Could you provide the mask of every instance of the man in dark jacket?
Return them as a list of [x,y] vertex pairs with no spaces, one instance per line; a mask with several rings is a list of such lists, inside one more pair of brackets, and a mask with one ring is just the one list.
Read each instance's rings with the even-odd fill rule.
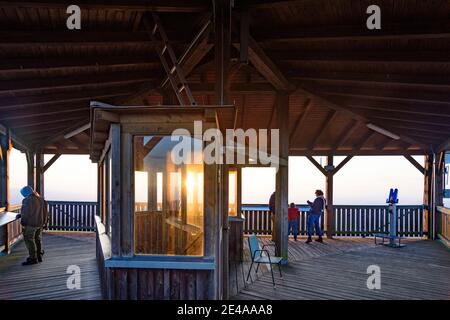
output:
[[271,213],[272,227],[272,241],[275,241],[276,239],[276,233],[275,235],[276,229],[276,223],[275,206],[276,196],[276,192],[273,192],[269,200],[269,209]]
[[29,256],[26,261],[21,264],[24,265],[32,265],[42,261],[42,229],[47,224],[48,216],[47,207],[44,199],[37,194],[31,187],[27,186],[22,188],[20,192],[24,198],[22,202],[21,214],[17,216],[21,219],[21,223],[23,227],[23,233],[24,241],[29,253]]
[[318,239],[315,241],[323,242],[322,231],[320,225],[320,219],[324,211],[325,207],[326,201],[324,197],[324,193],[320,190],[316,190],[315,194],[317,198],[312,202],[308,201],[308,205],[312,208],[308,214],[307,220],[308,234],[308,238],[306,244],[312,242],[313,226],[315,227],[316,235],[318,235]]

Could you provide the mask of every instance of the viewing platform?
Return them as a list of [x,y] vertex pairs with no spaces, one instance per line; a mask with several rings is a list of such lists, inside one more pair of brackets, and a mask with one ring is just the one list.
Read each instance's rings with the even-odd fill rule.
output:
[[[296,300],[307,299],[450,299],[448,291],[450,284],[450,250],[442,243],[425,239],[420,230],[405,232],[405,248],[397,249],[376,245],[372,236],[361,237],[364,224],[348,224],[348,229],[340,229],[348,236],[338,236],[331,240],[326,238],[324,243],[305,244],[305,236],[294,242],[291,236],[288,244],[289,264],[282,267],[283,279],[275,273],[276,289],[272,284],[271,276],[267,266],[262,265],[257,275],[253,269],[249,282],[245,281],[250,263],[250,254],[247,242],[247,234],[257,232],[261,246],[273,243],[270,238],[270,224],[266,224],[267,207],[259,205],[244,205],[242,211],[245,218],[242,253],[243,261],[234,261],[230,257],[229,270],[229,288],[230,298],[239,300],[268,299]],[[14,240],[9,255],[0,256],[0,300],[31,299],[97,300],[103,298],[95,248],[96,244],[94,230],[91,226],[97,210],[96,204],[87,202],[62,202],[50,201],[50,230],[44,233],[44,263],[26,267],[21,265],[28,255],[19,233]],[[349,212],[349,218],[342,221],[366,221],[365,217],[375,227],[383,220],[382,207],[368,206],[336,206],[340,212]],[[368,276],[367,269],[372,264],[380,267],[382,277],[380,290],[369,290],[366,285]],[[68,289],[67,282],[71,274],[66,272],[69,266],[80,267],[81,289]],[[180,282],[178,289],[166,291],[165,299],[196,299]],[[149,297],[164,287],[166,277],[162,276],[158,286],[147,288]],[[19,220],[12,218],[15,213],[0,213],[0,218],[10,224],[17,224]],[[403,210],[410,210],[410,217],[420,217],[421,206],[405,206]],[[147,272],[138,271],[133,275],[136,283],[148,276]],[[442,208],[441,218],[445,225],[447,216]],[[273,247],[267,247],[273,256]],[[405,221],[415,221],[406,216]],[[16,212],[20,212],[20,206],[16,206]]]

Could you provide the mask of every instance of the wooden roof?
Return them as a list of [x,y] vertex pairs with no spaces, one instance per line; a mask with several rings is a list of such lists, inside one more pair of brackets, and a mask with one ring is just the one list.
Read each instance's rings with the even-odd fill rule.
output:
[[[235,104],[238,112],[224,112],[220,117],[221,127],[266,128],[275,126],[274,105],[276,90],[290,92],[289,106],[290,150],[292,155],[341,154],[420,154],[450,146],[450,2],[430,0],[294,0],[274,1],[256,0],[236,1],[232,14],[233,42],[229,87],[231,103]],[[88,153],[90,133],[88,129],[68,138],[64,135],[90,122],[89,101],[96,100],[117,105],[123,104],[154,105],[163,103],[162,94],[171,90],[167,85],[160,87],[166,76],[155,50],[156,43],[151,41],[142,23],[149,11],[157,12],[178,57],[182,56],[199,31],[212,16],[212,2],[207,0],[101,1],[76,1],[82,10],[82,30],[70,31],[66,28],[66,4],[61,1],[33,1],[0,1],[0,123],[10,129],[21,144],[50,153]],[[192,46],[181,64],[198,104],[213,104],[215,73],[212,35],[209,29]],[[248,64],[239,64],[240,24],[247,11],[249,25]],[[366,28],[366,8],[372,4],[380,5],[382,12],[382,30],[370,31]],[[369,122],[400,137],[397,141],[367,128]]]

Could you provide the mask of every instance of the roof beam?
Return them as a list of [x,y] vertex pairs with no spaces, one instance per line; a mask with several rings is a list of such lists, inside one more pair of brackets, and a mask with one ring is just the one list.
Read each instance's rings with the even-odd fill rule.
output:
[[46,90],[63,89],[67,90],[91,87],[103,87],[115,85],[128,85],[146,81],[149,82],[154,82],[156,75],[146,72],[131,73],[127,72],[119,72],[121,73],[116,73],[97,75],[90,75],[70,77],[50,78],[19,80],[8,81],[6,80],[0,81],[0,94],[20,94],[25,93],[30,94],[35,91]]
[[311,156],[306,156],[307,159],[320,171],[323,175],[327,176],[328,172]]
[[351,84],[359,85],[363,84],[368,86],[385,85],[402,86],[416,88],[437,88],[450,89],[450,80],[448,76],[442,75],[421,75],[421,77],[390,73],[373,74],[361,73],[339,72],[326,72],[316,71],[312,72],[296,70],[290,72],[290,78],[294,81],[312,81],[320,83]]
[[28,110],[36,111],[40,114],[51,110],[51,106],[55,106],[61,111],[61,104],[65,104],[66,108],[68,103],[88,101],[95,99],[96,100],[105,100],[125,96],[131,92],[132,88],[128,86],[124,88],[121,87],[117,88],[109,88],[93,90],[82,90],[66,92],[17,97],[0,98],[0,109],[2,112],[0,115],[0,119],[6,118],[7,110],[11,109],[15,111],[19,109],[27,109],[25,110],[20,110],[24,116]]
[[[345,92],[327,91],[323,90],[317,91],[321,95],[344,99],[346,100],[353,99],[374,101],[387,102],[385,103],[398,102],[402,103],[402,102],[414,104],[432,104],[436,106],[444,107],[450,107],[450,101],[449,103],[450,96],[447,94],[434,95],[424,92],[416,93],[412,93],[408,96],[407,92],[403,93],[399,91],[393,94],[388,93],[384,93],[380,91],[374,92],[368,92],[371,90],[357,89],[352,92]],[[372,93],[373,95],[369,95]]]
[[343,132],[342,133],[338,138],[333,146],[334,151],[336,149],[337,149],[345,142],[349,139],[360,125],[360,123],[356,120],[352,119],[350,123],[345,127]]
[[433,22],[410,23],[410,24],[403,23],[391,24],[384,23],[382,29],[378,30],[368,30],[364,22],[358,25],[348,26],[334,26],[315,28],[293,28],[285,29],[279,28],[257,29],[253,34],[256,40],[260,43],[275,43],[286,42],[299,43],[303,42],[346,41],[358,41],[365,40],[369,41],[378,40],[397,40],[420,39],[450,39],[450,21],[444,21],[439,23]]
[[319,128],[320,131],[319,132],[315,137],[311,143],[310,146],[311,149],[313,149],[320,140],[325,133],[329,127],[335,120],[336,118],[339,114],[339,112],[335,110],[331,110],[328,115],[324,122]]
[[348,156],[333,170],[333,174],[337,174],[349,161],[355,156],[350,155]]
[[327,62],[372,63],[396,63],[401,64],[442,63],[446,63],[450,62],[450,58],[449,55],[439,51],[354,51],[349,51],[327,52],[321,51],[317,52],[291,51],[272,50],[266,52],[270,57],[277,61],[296,62]]
[[312,99],[308,98],[307,98],[304,104],[302,109],[303,109],[302,113],[300,113],[295,123],[291,133],[290,136],[289,141],[293,142],[297,136],[299,131],[303,127],[306,122],[307,118],[311,111],[313,107]]
[[[105,10],[116,11],[140,11],[145,12],[149,11],[158,12],[165,12],[172,13],[177,12],[181,13],[198,12],[203,12],[208,10],[210,6],[208,1],[196,0],[183,0],[182,2],[170,0],[154,0],[150,1],[138,0],[121,0],[117,1],[109,0],[92,1],[84,0],[77,0],[76,4],[83,9]],[[31,8],[35,9],[40,8],[47,9],[51,8],[56,9],[66,9],[68,5],[67,2],[53,1],[33,1],[15,0],[13,1],[0,1],[0,7],[5,8]]]
[[[348,108],[336,103],[329,99],[325,98],[318,94],[304,87],[302,87],[297,89],[297,92],[316,99],[319,104],[323,104],[331,108],[341,112],[343,115],[347,115],[353,119],[354,119],[365,125],[371,122],[369,119],[348,109]],[[420,146],[422,148],[426,151],[429,149],[429,146],[405,135],[399,135],[402,140],[409,143]]]
[[378,133],[375,132],[371,130],[370,130],[351,148],[354,150],[361,150],[368,141]]
[[[284,76],[280,70],[271,59],[267,56],[263,50],[255,40],[249,34],[248,39],[248,57],[250,61],[261,75],[262,75],[274,86],[276,90],[289,92],[294,90],[295,88]],[[233,44],[239,50],[240,48],[240,44]]]
[[46,173],[44,172],[46,171],[58,160],[61,155],[62,154],[58,153],[56,154],[44,165],[42,169],[42,173]]
[[405,158],[416,168],[423,174],[425,174],[425,168],[421,165],[410,155],[404,155]]

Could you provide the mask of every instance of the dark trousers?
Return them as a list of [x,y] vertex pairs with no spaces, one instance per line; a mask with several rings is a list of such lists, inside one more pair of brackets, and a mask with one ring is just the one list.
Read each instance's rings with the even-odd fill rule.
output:
[[321,214],[308,214],[307,221],[308,233],[308,237],[312,237],[313,231],[313,225],[314,227],[317,235],[321,237],[323,234],[320,226],[320,222]]
[[297,238],[299,231],[299,227],[298,220],[296,219],[294,220],[290,220],[288,223],[288,235],[292,233],[294,237],[294,239],[298,239]]
[[40,254],[41,256],[42,248],[42,228],[31,227],[25,226],[23,229],[23,233],[24,241],[29,253],[29,258],[34,259],[36,259]]

